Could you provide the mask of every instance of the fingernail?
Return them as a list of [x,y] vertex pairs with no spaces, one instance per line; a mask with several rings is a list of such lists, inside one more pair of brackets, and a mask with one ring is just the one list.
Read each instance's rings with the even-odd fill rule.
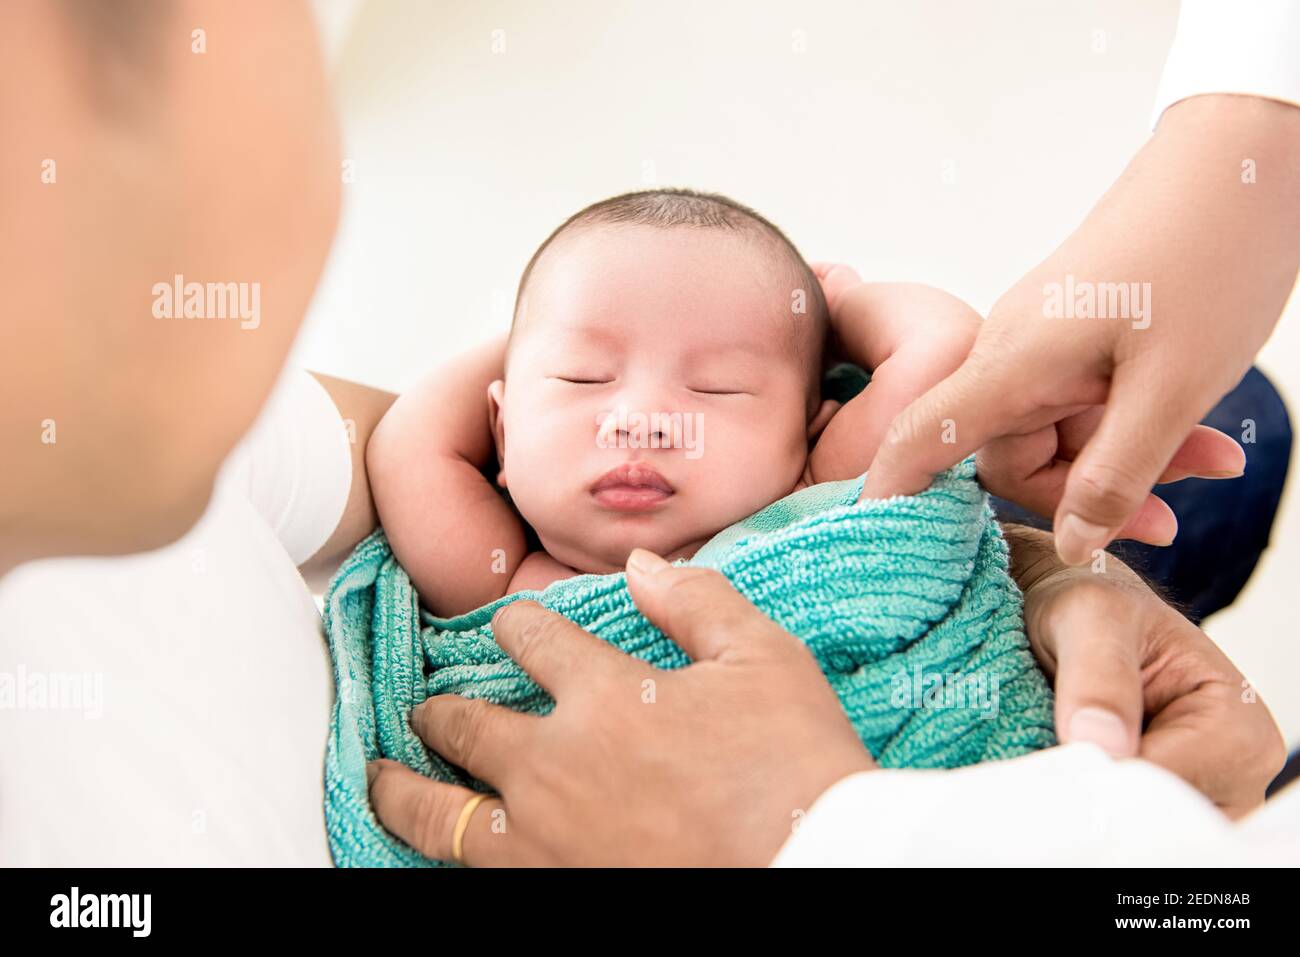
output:
[[1244,470],[1233,471],[1227,470],[1222,471],[1212,471],[1198,477],[1217,480],[1224,479],[1232,479],[1244,476]]
[[1071,719],[1068,726],[1068,739],[1066,743],[1089,742],[1096,744],[1113,757],[1130,757],[1133,753],[1133,745],[1129,733],[1121,719],[1114,712],[1098,707],[1085,707],[1076,712]]
[[490,624],[495,633],[503,617],[507,612],[515,603],[514,601],[508,601],[495,610],[490,619]]
[[367,786],[372,785],[380,770],[377,762],[368,762],[366,768]]
[[1111,530],[1087,521],[1074,514],[1067,514],[1056,530],[1055,539],[1059,557],[1068,565],[1080,565],[1090,560],[1095,550],[1104,548],[1113,536]]
[[654,553],[644,549],[636,548],[630,554],[627,561],[628,568],[642,575],[653,575],[666,568],[670,567],[666,560]]

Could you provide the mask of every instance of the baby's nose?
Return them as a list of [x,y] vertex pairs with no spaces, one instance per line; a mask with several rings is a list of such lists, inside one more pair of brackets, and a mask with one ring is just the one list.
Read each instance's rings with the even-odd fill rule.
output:
[[647,447],[662,448],[670,446],[671,435],[664,425],[665,418],[662,414],[635,411],[624,404],[613,410],[597,416],[597,444],[601,447]]

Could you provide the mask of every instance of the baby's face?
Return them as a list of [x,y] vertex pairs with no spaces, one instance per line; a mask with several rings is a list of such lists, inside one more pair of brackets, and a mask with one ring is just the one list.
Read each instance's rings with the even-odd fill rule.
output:
[[538,261],[521,304],[504,383],[492,386],[504,480],[516,506],[554,558],[583,572],[604,573],[621,570],[631,549],[642,546],[671,559],[689,556],[719,530],[791,492],[806,466],[809,431],[809,335],[798,325],[814,320],[791,309],[796,273],[752,237],[710,229],[596,225],[562,235]]

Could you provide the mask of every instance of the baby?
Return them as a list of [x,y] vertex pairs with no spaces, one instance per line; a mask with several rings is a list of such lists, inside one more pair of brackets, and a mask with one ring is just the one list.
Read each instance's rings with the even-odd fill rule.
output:
[[[863,474],[898,410],[953,370],[969,351],[980,319],[967,305],[937,290],[915,285],[862,283],[847,266],[813,270],[779,229],[754,211],[721,195],[666,189],[625,194],[594,204],[570,217],[538,248],[521,277],[510,338],[456,361],[398,400],[375,431],[366,454],[375,502],[392,548],[429,610],[443,618],[466,612],[503,596],[577,574],[620,572],[633,548],[646,548],[672,560],[690,557],[717,532],[804,486]],[[872,384],[843,406],[820,396],[827,360],[842,358],[872,370]]]

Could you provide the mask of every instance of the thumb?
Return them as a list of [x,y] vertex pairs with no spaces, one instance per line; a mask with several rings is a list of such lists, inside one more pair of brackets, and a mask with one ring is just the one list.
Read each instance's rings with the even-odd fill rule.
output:
[[1064,744],[1090,740],[1116,758],[1136,755],[1143,714],[1143,695],[1140,664],[1137,658],[1138,636],[1130,634],[1134,624],[1089,603],[1072,604],[1052,627],[1052,643],[1055,647],[1056,673],[1054,688],[1056,696],[1056,724],[1059,737]]
[[868,471],[863,490],[864,499],[914,494],[928,487],[934,475],[954,465],[991,440],[1009,432],[1016,422],[1008,407],[1007,396],[1012,394],[1004,385],[998,368],[968,357],[958,369],[907,406],[896,416]]
[[1152,410],[1152,384],[1130,366],[1122,366],[1116,372],[1101,421],[1070,467],[1054,523],[1057,552],[1066,564],[1079,565],[1090,560],[1095,550],[1105,548],[1138,511],[1199,418],[1193,402],[1168,397]]
[[755,652],[770,651],[776,644],[799,643],[796,639],[761,612],[735,589],[721,573],[710,568],[672,565],[657,555],[638,547],[630,554],[627,565],[628,587],[635,604],[648,620],[679,645],[693,661],[753,657]]

